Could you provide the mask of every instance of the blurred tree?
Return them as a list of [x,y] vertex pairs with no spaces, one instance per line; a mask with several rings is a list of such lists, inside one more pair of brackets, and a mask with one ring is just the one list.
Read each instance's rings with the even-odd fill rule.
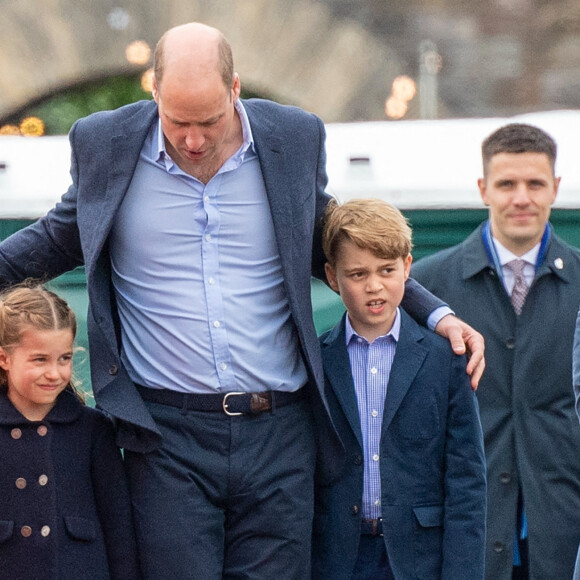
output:
[[144,91],[141,86],[141,74],[133,76],[116,76],[87,83],[68,88],[46,99],[39,103],[19,112],[18,117],[34,116],[43,120],[45,124],[45,134],[50,135],[67,134],[74,122],[78,119],[96,111],[117,108],[123,105],[143,99],[151,99],[151,94]]
[[[95,80],[79,85],[68,87],[25,108],[12,115],[6,120],[7,124],[19,124],[25,117],[37,117],[44,122],[45,130],[45,135],[60,135],[68,133],[73,123],[78,119],[97,111],[115,109],[119,107],[139,100],[152,98],[151,93],[144,90],[141,85],[142,72],[135,75],[121,75]],[[242,92],[242,98],[250,98],[258,95],[246,90]]]

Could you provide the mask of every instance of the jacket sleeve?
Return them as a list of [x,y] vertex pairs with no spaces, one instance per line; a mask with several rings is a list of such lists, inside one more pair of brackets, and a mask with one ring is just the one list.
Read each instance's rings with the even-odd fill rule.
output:
[[575,396],[575,407],[578,418],[580,422],[580,311],[579,311],[576,322],[573,346],[573,385]]
[[442,578],[461,580],[468,578],[475,580],[484,578],[486,503],[486,468],[482,432],[476,396],[471,389],[465,369],[465,357],[459,357],[454,355],[452,359],[451,382],[449,386],[445,457],[445,495]]
[[[77,168],[73,152],[71,163],[72,184],[61,200],[48,214],[29,226],[15,233],[0,244],[0,287],[19,282],[29,277],[45,280],[51,279],[82,264],[83,260],[76,217]],[[69,138],[72,148],[75,127],[72,128]]]

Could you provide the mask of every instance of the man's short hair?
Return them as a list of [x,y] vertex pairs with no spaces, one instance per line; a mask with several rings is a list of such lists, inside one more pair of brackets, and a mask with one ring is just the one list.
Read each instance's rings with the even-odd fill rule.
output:
[[484,176],[488,165],[492,157],[501,153],[527,153],[529,152],[546,154],[554,172],[557,152],[557,145],[553,138],[540,128],[531,125],[520,123],[513,123],[504,126],[495,131],[484,140],[482,144],[482,152]]
[[[220,36],[218,44],[218,61],[219,73],[226,88],[231,89],[234,79],[234,71],[233,56],[231,46],[226,37],[220,32]],[[161,37],[156,46],[154,53],[154,60],[153,69],[156,82],[160,88],[165,66],[165,41],[168,31]]]
[[377,199],[355,199],[339,205],[335,200],[331,200],[327,207],[324,219],[323,238],[323,249],[327,260],[331,265],[335,264],[341,243],[347,240],[352,242],[360,248],[369,250],[376,256],[383,259],[395,259],[400,257],[404,259],[410,254],[412,247],[412,231],[407,220],[399,210],[387,202]]

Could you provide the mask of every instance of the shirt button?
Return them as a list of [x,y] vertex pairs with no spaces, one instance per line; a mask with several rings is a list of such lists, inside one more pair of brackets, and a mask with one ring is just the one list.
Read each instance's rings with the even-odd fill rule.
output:
[[213,325],[215,328],[219,328],[221,326],[219,321],[214,321]]
[[51,530],[49,526],[47,525],[46,525],[41,528],[41,534],[43,537],[47,537],[50,534]]
[[371,414],[374,418],[378,417],[378,413],[379,414],[377,410],[372,410]]
[[378,500],[375,500],[374,505],[376,506],[380,506],[381,504],[381,503],[380,499],[376,499]]
[[206,234],[205,236],[205,240],[208,242],[211,241],[211,234]]
[[16,487],[21,490],[26,488],[27,484],[26,480],[23,478],[17,478],[15,482]]
[[370,372],[373,374],[377,374],[378,371],[376,367],[374,367],[370,369]]
[[15,428],[11,430],[11,437],[14,439],[20,439],[22,435],[22,431],[18,428]]
[[511,474],[506,472],[502,472],[504,473],[500,473],[500,482],[503,484],[507,484],[511,482]]
[[215,281],[213,277],[210,277],[208,281],[210,285],[216,284],[215,283]]
[[204,197],[204,202],[208,203],[210,201],[210,197],[207,195],[205,196]]
[[37,431],[38,435],[42,437],[46,436],[48,429],[46,425],[40,425],[37,429]]
[[493,548],[494,552],[499,553],[503,552],[504,548],[504,546],[501,542],[497,541],[493,543]]
[[29,538],[32,533],[32,530],[30,526],[23,526],[21,529],[21,534],[22,536],[27,538],[28,536]]
[[378,454],[374,454],[372,457],[373,461],[379,461],[379,456]]
[[48,482],[48,477],[44,474],[42,474],[39,478],[38,482],[40,484],[38,485],[45,486]]
[[222,362],[220,365],[220,369],[224,371],[227,369],[227,364]]

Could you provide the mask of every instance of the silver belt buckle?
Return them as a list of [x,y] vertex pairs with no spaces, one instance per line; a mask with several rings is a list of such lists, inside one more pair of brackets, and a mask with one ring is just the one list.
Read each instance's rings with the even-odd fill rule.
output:
[[224,395],[224,397],[222,403],[222,407],[225,414],[231,416],[239,416],[244,414],[240,412],[233,412],[229,411],[228,408],[227,399],[231,396],[243,395],[247,393],[241,392],[229,392]]

